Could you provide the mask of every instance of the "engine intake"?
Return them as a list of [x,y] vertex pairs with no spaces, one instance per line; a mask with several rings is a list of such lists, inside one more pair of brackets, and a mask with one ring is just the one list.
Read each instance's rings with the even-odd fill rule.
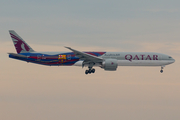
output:
[[102,68],[104,68],[104,70],[111,71],[116,71],[117,67],[118,67],[118,63],[116,59],[106,59],[102,64]]

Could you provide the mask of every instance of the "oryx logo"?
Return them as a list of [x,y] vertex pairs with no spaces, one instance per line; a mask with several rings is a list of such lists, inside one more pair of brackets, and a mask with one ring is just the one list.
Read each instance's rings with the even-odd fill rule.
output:
[[30,49],[26,43],[18,37],[14,35],[11,33],[10,34],[13,39],[14,44],[18,54],[22,52],[23,51],[29,51]]

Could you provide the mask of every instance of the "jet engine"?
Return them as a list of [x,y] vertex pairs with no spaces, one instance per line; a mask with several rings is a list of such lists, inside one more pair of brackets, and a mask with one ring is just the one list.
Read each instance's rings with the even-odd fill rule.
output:
[[104,70],[111,71],[116,71],[117,67],[118,67],[118,63],[116,59],[104,59],[106,60],[102,63],[102,67]]

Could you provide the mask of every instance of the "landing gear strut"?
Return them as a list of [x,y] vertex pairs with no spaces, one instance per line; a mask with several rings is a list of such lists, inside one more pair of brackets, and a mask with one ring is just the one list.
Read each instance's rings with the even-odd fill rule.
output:
[[165,67],[161,66],[161,68],[160,72],[163,73],[163,68]]
[[91,67],[90,66],[88,71],[87,69],[85,72],[85,74],[88,74],[95,73],[95,69],[94,69]]

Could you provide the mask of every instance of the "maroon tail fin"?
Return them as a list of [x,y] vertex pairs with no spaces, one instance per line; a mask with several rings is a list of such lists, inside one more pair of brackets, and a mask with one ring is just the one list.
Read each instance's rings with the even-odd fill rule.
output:
[[18,54],[21,53],[34,52],[34,51],[21,37],[13,30],[9,30],[9,32],[15,47]]

